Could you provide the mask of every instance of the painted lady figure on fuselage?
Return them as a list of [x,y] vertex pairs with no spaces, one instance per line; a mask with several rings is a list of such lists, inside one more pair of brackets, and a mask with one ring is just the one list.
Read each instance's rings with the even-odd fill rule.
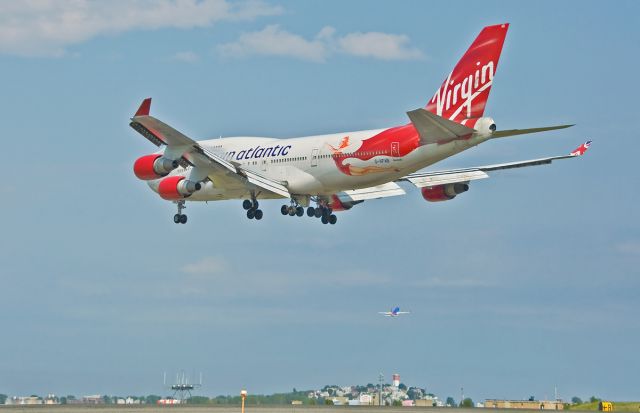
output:
[[419,147],[419,136],[417,131],[411,123],[386,130],[368,139],[363,140],[360,147],[352,151],[348,149],[350,142],[348,135],[343,138],[337,148],[330,144],[326,144],[332,152],[334,161],[339,170],[349,176],[360,176],[375,173],[399,171],[397,167],[390,165],[393,159],[405,156]]

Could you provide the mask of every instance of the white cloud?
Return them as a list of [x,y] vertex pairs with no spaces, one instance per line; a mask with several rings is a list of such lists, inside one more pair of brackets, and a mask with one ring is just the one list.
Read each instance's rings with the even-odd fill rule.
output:
[[435,288],[465,288],[488,287],[494,285],[487,280],[467,277],[466,278],[438,277],[432,277],[426,279],[420,280],[414,283],[414,286],[418,287]]
[[616,248],[619,252],[631,255],[636,255],[640,256],[640,242],[625,242],[627,243],[622,243],[617,245]]
[[219,21],[249,20],[261,16],[280,14],[282,7],[272,6],[259,0],[235,3],[231,3],[226,0],[121,0],[103,1],[81,0],[62,0],[52,1],[28,0],[17,2],[0,2],[0,52],[25,56],[59,56],[64,55],[68,46],[80,43],[103,34],[115,34],[133,30],[148,30],[166,28],[185,29],[210,26]]
[[238,57],[242,57],[250,55],[265,55],[284,56],[298,58],[304,60],[323,62],[327,54],[327,47],[321,40],[307,40],[300,36],[283,30],[277,25],[269,25],[261,31],[248,33],[243,33],[236,42],[229,43],[219,46],[218,50],[225,56]]
[[358,270],[351,271],[346,271],[334,274],[333,276],[329,275],[323,275],[324,282],[341,287],[345,286],[348,287],[358,287],[378,285],[387,284],[391,282],[391,279],[385,275]]
[[389,34],[378,32],[371,32],[363,33],[357,32],[348,34],[338,40],[339,47],[342,52],[351,55],[362,57],[368,57],[385,60],[412,60],[424,58],[424,54],[418,49],[409,46],[410,40],[406,35]]
[[179,52],[173,55],[171,59],[187,63],[194,63],[198,61],[199,61],[200,57],[195,52],[189,51],[182,51],[184,52]]
[[223,273],[227,270],[228,266],[226,261],[220,257],[206,257],[196,262],[190,263],[185,265],[182,270],[186,273],[192,275],[202,276],[211,275],[215,275]]
[[425,58],[420,50],[409,45],[410,39],[405,35],[389,34],[380,32],[354,33],[349,33],[341,37],[336,37],[336,29],[329,26],[322,28],[314,38],[308,40],[301,36],[282,29],[277,25],[270,25],[260,31],[244,33],[236,41],[221,45],[217,48],[222,55],[234,57],[244,57],[252,55],[263,55],[292,57],[307,61],[324,62],[330,55],[338,53],[347,55],[385,60],[412,60]]

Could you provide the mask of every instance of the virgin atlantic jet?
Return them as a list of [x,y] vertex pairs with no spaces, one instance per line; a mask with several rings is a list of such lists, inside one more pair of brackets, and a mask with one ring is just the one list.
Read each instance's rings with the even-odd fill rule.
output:
[[131,120],[130,126],[160,148],[156,153],[136,159],[133,168],[136,176],[147,183],[161,198],[178,204],[174,223],[187,223],[187,217],[183,212],[186,201],[243,200],[242,205],[249,219],[262,220],[263,212],[259,207],[259,200],[286,199],[280,210],[283,215],[304,216],[319,218],[323,224],[336,224],[337,218],[333,212],[347,210],[366,200],[402,195],[406,192],[398,183],[407,182],[419,188],[424,199],[431,202],[447,201],[468,190],[470,181],[486,178],[491,171],[547,164],[555,160],[573,158],[584,154],[591,142],[585,143],[569,154],[531,160],[451,170],[426,171],[422,169],[491,139],[566,128],[573,125],[564,125],[525,129],[499,130],[491,117],[483,116],[509,24],[500,24],[484,28],[425,107],[407,112],[410,123],[390,128],[283,139],[263,137],[233,137],[205,140],[194,140],[154,117],[150,116],[151,98],[145,99]]

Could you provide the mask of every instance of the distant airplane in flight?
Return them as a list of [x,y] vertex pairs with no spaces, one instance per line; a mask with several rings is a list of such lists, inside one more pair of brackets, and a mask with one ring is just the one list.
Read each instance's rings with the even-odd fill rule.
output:
[[[333,212],[347,210],[366,200],[406,194],[399,184],[409,183],[420,189],[423,198],[430,202],[447,201],[468,190],[470,181],[489,177],[488,173],[499,170],[548,164],[555,160],[574,158],[584,154],[591,142],[587,142],[568,154],[537,159],[458,169],[434,171],[419,171],[424,168],[492,139],[566,128],[573,125],[562,125],[524,129],[498,130],[492,117],[483,116],[509,24],[504,23],[484,28],[429,101],[425,107],[407,112],[410,123],[390,128],[284,139],[261,137],[233,137],[195,141],[150,114],[151,98],[145,99],[131,120],[130,126],[161,149],[152,154],[141,157],[134,162],[134,173],[162,198],[178,204],[174,222],[184,224],[188,218],[183,212],[185,201],[212,201],[241,199],[247,218],[259,220],[264,216],[257,200],[286,199],[281,208],[282,215],[297,216],[306,216],[319,218],[323,224],[336,224],[337,218]],[[260,110],[248,104],[244,111]],[[536,73],[521,75],[525,80]],[[349,92],[336,91],[337,95]]]
[[400,307],[396,307],[391,310],[392,311],[386,312],[379,312],[379,314],[381,314],[387,317],[396,317],[403,314],[408,314],[411,312],[404,312],[400,311]]

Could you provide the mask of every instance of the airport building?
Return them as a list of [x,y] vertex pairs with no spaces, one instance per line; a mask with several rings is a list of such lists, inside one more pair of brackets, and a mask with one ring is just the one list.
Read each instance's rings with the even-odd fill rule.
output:
[[17,396],[15,397],[7,398],[4,404],[11,405],[39,405],[43,404],[43,400],[39,397],[35,396]]
[[540,400],[514,400],[492,399],[486,399],[484,405],[485,408],[494,408],[517,409],[525,409],[548,410],[564,410],[564,402],[561,400],[548,401]]

